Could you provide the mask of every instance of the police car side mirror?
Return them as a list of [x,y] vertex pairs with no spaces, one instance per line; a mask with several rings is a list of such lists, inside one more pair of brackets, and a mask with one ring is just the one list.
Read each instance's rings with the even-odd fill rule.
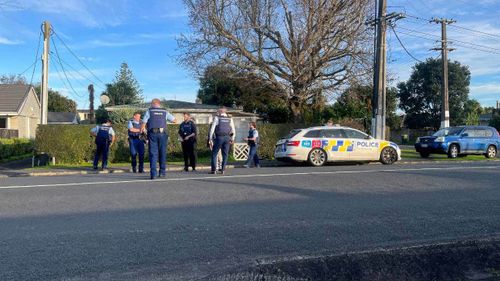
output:
[[368,135],[368,136],[365,137],[365,139],[369,140],[373,139],[373,137]]
[[461,137],[469,137],[469,134],[468,133],[465,133],[461,134]]

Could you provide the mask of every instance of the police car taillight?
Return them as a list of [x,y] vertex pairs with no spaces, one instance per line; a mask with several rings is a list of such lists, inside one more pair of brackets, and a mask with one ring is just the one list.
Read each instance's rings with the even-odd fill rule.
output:
[[300,142],[301,141],[290,141],[285,145],[290,146],[299,146]]

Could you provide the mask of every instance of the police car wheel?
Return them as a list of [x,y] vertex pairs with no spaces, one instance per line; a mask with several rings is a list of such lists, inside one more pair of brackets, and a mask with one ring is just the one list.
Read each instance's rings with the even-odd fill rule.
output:
[[325,164],[327,160],[327,156],[324,150],[316,148],[311,151],[308,156],[308,161],[311,165],[316,166],[321,166]]
[[487,150],[487,153],[485,154],[486,158],[495,158],[497,154],[497,150],[495,146],[491,145],[490,145]]
[[380,156],[380,161],[382,164],[389,165],[395,163],[398,159],[398,155],[395,149],[391,147],[387,147],[383,149]]

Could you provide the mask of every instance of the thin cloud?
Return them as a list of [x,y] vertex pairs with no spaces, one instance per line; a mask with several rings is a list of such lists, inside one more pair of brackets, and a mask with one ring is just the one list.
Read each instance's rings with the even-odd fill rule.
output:
[[23,43],[22,41],[12,40],[9,39],[4,37],[0,36],[0,45],[18,45]]

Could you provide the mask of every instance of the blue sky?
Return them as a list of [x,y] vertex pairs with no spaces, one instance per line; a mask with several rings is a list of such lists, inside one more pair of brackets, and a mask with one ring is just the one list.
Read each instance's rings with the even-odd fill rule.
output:
[[[190,101],[195,101],[199,81],[174,61],[178,52],[175,39],[182,33],[189,33],[187,14],[181,0],[108,0],[104,1],[94,0],[0,0],[0,74],[20,74],[34,62],[41,22],[50,20],[56,33],[99,78],[95,78],[71,55],[58,38],[53,38],[75,92],[71,90],[54,56],[51,63],[50,87],[58,90],[69,97],[77,100],[79,109],[88,107],[86,86],[93,82],[99,94],[104,88],[100,80],[106,83],[111,82],[122,61],[128,63],[141,85],[146,99],[157,97]],[[429,24],[423,20],[433,17],[446,17],[456,19],[458,26],[493,34],[499,37],[486,35],[452,27],[448,29],[449,39],[467,42],[452,46],[458,49],[450,54],[450,59],[457,60],[470,67],[472,74],[471,97],[477,99],[484,105],[492,106],[500,97],[500,0],[456,0],[452,1],[438,0],[388,0],[389,11],[402,11],[421,19],[411,18],[399,20],[396,30],[409,52],[420,60],[438,56],[438,52],[428,50],[439,45],[440,27],[435,24]],[[389,73],[394,83],[408,78],[415,61],[406,54],[390,30],[388,36],[388,46]],[[40,63],[32,81],[40,82]],[[476,45],[487,46],[486,52],[478,51]],[[23,74],[30,80],[31,74],[30,70]]]

